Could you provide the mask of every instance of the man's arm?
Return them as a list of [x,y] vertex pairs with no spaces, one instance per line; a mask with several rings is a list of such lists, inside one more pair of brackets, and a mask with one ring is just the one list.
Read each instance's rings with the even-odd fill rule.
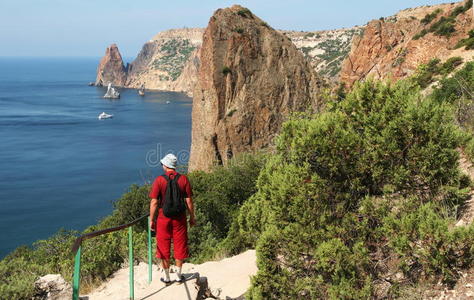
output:
[[192,199],[190,196],[189,198],[185,198],[185,199],[187,206],[188,211],[190,216],[190,221],[189,219],[190,225],[190,226],[194,226],[196,224],[195,217],[194,208],[193,204]]
[[158,201],[156,198],[152,198],[150,202],[150,220],[151,224],[150,225],[152,230],[155,230],[155,216],[157,208]]

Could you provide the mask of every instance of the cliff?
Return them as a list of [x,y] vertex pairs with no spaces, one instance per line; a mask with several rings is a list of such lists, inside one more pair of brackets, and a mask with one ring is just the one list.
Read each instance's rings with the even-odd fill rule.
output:
[[188,29],[173,29],[162,32],[156,35],[144,45],[134,61],[125,68],[118,47],[114,44],[107,48],[105,56],[101,59],[97,72],[96,86],[106,85],[110,82],[116,86],[134,88],[139,88],[143,85],[148,89],[164,90],[185,92],[191,95],[197,76],[197,69],[199,65],[198,56],[199,50],[202,40],[203,29],[197,28],[192,28]]
[[473,50],[466,50],[462,47],[456,47],[459,41],[468,37],[468,33],[472,26],[472,12],[470,6],[472,2],[465,2],[419,7],[402,11],[393,16],[369,22],[365,27],[364,34],[354,39],[350,53],[343,63],[340,75],[341,81],[350,86],[356,81],[371,76],[384,79],[389,78],[396,80],[412,75],[419,65],[426,63],[432,59],[437,58],[443,61],[451,57],[459,56],[470,60],[474,54]]
[[315,71],[321,76],[331,80],[337,80],[343,62],[351,50],[352,40],[363,33],[363,26],[354,26],[356,27],[331,30],[306,32],[296,31],[282,31],[282,33],[289,37],[295,45],[304,55],[310,62]]
[[105,86],[111,83],[116,86],[122,86],[125,84],[127,75],[126,70],[123,63],[122,57],[116,44],[113,44],[106,49],[105,56],[101,60],[98,67],[97,72],[97,76],[96,80],[95,85],[100,86],[104,85]]
[[278,32],[245,8],[236,5],[229,8],[217,10],[211,18],[204,34],[200,58],[201,64],[194,93],[192,117],[192,140],[189,170],[208,170],[214,163],[223,164],[234,155],[242,152],[253,151],[270,146],[284,119],[290,112],[301,111],[316,107],[317,87],[316,74],[308,62],[288,37]]
[[162,32],[158,34],[145,44],[135,60],[130,64],[128,72],[126,86],[133,88],[138,88],[143,84],[146,88],[153,89],[188,92],[192,91],[193,81],[196,76],[196,68],[189,65],[185,68],[191,57],[195,63],[196,53],[201,44],[203,29],[195,28],[190,29],[174,29]]

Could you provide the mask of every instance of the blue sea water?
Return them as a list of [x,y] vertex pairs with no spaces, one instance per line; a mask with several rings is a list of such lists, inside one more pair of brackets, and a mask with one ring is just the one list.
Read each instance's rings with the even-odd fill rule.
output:
[[[122,89],[120,100],[107,100],[102,98],[106,89],[86,86],[88,82],[94,81],[98,58],[0,58],[1,69],[0,74],[0,259],[18,246],[46,238],[61,228],[82,230],[112,212],[111,202],[119,198],[132,183],[142,184],[160,174],[161,170],[157,165],[158,158],[170,151],[177,152],[181,163],[186,163],[190,146],[192,99],[183,94],[168,92],[148,92],[141,98],[134,89]],[[98,120],[97,116],[103,111],[114,115],[114,119]]]

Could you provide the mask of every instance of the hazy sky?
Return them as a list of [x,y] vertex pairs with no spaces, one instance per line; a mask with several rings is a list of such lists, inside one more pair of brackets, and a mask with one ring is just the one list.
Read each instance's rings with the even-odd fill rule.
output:
[[158,32],[166,29],[188,27],[205,27],[212,13],[218,8],[239,4],[247,7],[255,14],[277,29],[302,30],[306,31],[332,29],[364,24],[373,19],[377,19],[382,16],[389,16],[404,8],[443,3],[449,1],[427,0],[315,0],[311,1],[295,0],[280,1],[276,0],[221,1],[211,0],[188,1],[134,0],[0,0],[0,56],[102,56],[107,46],[112,43],[117,43],[123,57],[135,57],[143,44]]

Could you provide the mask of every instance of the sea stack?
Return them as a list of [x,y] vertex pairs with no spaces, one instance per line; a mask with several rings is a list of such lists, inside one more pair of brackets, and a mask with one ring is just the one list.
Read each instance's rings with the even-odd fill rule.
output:
[[289,113],[316,109],[318,91],[316,74],[307,61],[289,38],[273,29],[269,25],[242,6],[235,5],[229,8],[217,10],[211,18],[204,34],[200,57],[201,62],[193,99],[192,122],[192,140],[189,170],[209,170],[213,164],[226,164],[229,158],[239,153],[253,151],[271,146],[274,138]]
[[106,49],[105,56],[101,60],[98,67],[97,72],[97,76],[95,84],[97,86],[106,86],[110,83],[115,86],[124,86],[127,78],[127,75],[122,58],[122,57],[116,44],[113,44]]

